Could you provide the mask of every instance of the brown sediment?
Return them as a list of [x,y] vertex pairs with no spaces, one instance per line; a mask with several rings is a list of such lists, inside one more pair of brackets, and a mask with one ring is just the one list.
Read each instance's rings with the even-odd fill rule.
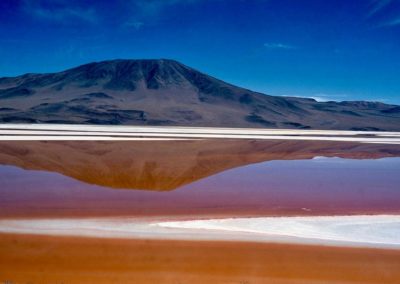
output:
[[391,284],[400,283],[400,250],[368,249],[294,245],[233,242],[132,240],[60,237],[0,234],[0,281],[10,281],[15,284],[24,283],[40,284],[69,283],[161,283],[165,284],[208,283],[244,283],[248,284],[265,283],[285,284],[290,283],[329,283],[333,284],[368,283],[382,283]]
[[336,157],[362,159],[369,159],[400,156],[400,145],[364,144],[353,142],[313,141],[291,141],[277,140],[269,141],[261,140],[206,139],[202,140],[178,141],[71,141],[0,141],[0,165],[11,165],[30,170],[41,170],[59,173],[87,183],[113,188],[140,189],[156,191],[168,191],[232,168],[265,161],[280,160],[310,159],[316,156]]

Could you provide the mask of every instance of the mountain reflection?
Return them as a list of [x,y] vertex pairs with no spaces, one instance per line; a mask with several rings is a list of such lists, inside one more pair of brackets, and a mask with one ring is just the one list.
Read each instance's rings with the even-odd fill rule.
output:
[[87,183],[119,189],[136,189],[158,191],[168,191],[232,168],[238,167],[250,164],[274,160],[285,160],[310,159],[319,156],[358,159],[369,159],[400,156],[400,147],[395,145],[365,144],[346,142],[282,141],[228,140],[216,139],[212,140],[143,141],[40,141],[0,141],[0,165],[11,165],[30,170],[41,170],[59,173]]

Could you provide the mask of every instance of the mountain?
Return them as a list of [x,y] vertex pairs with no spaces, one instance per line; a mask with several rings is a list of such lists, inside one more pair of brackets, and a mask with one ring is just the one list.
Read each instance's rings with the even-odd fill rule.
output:
[[390,105],[377,102],[354,101],[350,102],[318,102],[312,99],[302,98],[269,96],[232,85],[207,75],[173,60],[159,59],[161,60],[115,60],[91,63],[57,73],[39,74],[26,74],[21,76],[0,78],[0,122],[52,123],[109,124],[138,125],[170,125],[193,126],[284,128],[313,129],[376,130],[400,130],[400,106]]
[[311,159],[317,156],[349,158],[354,159],[371,159],[387,157],[400,157],[400,148],[396,145],[374,144],[367,144],[348,142],[344,143],[329,141],[277,141],[234,139],[236,140],[205,140],[154,141],[150,144],[146,141],[23,141],[16,143],[12,141],[0,141],[0,165],[10,165],[29,170],[35,170],[55,172],[88,183],[118,189],[138,189],[156,191],[169,191],[226,170],[251,164],[275,160]]

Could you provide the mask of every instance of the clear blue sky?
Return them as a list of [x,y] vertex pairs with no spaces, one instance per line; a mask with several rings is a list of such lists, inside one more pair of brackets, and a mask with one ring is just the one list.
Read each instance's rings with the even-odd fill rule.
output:
[[317,97],[323,100],[375,100],[400,104],[400,0],[187,0],[116,0],[112,1],[92,0],[0,0],[0,76],[12,76],[30,72],[49,72],[58,71],[88,62],[119,58],[171,58],[231,83],[273,95],[285,95]]

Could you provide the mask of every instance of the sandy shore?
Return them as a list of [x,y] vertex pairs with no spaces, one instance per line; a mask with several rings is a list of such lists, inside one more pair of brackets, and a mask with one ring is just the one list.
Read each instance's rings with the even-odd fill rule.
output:
[[10,281],[15,284],[26,283],[38,284],[72,283],[116,283],[135,283],[192,284],[203,283],[252,284],[264,283],[285,284],[308,284],[327,283],[331,284],[370,283],[382,283],[391,284],[400,283],[400,251],[367,249],[254,243],[177,241],[80,238],[0,234],[0,276],[3,281]]
[[67,125],[45,124],[0,124],[0,140],[68,140],[99,140],[118,141],[141,140],[164,139],[244,139],[279,140],[297,140],[330,141],[357,142],[366,143],[396,144],[400,144],[400,132],[349,131],[317,130],[266,129],[224,128],[190,127],[172,127],[164,126],[160,127],[144,126],[111,126],[89,125]]

